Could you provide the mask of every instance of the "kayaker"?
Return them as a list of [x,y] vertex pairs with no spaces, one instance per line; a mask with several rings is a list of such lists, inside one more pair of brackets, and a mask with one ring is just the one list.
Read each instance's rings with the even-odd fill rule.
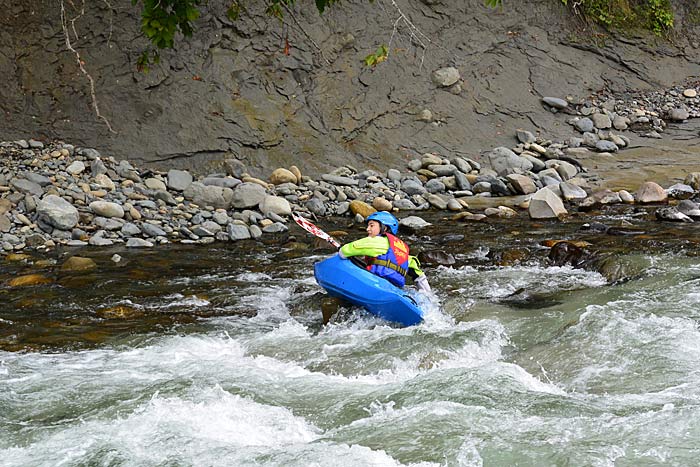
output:
[[344,259],[357,256],[364,256],[368,271],[386,279],[394,285],[400,288],[405,285],[406,276],[411,277],[419,291],[430,293],[431,289],[426,276],[420,268],[420,262],[416,257],[410,256],[408,246],[396,236],[398,232],[399,222],[390,212],[380,211],[374,213],[367,217],[367,237],[355,241],[342,246],[339,251],[339,256]]

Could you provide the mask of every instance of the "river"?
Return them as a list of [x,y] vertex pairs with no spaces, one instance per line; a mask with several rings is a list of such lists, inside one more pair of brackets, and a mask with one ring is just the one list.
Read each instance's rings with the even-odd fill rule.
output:
[[[436,296],[425,302],[425,322],[411,328],[394,327],[355,308],[343,308],[324,326],[321,317],[322,292],[313,279],[312,265],[332,252],[314,248],[312,241],[294,226],[293,238],[200,247],[164,246],[150,250],[88,249],[77,253],[94,258],[99,268],[89,273],[61,273],[57,266],[73,251],[55,251],[55,265],[4,261],[0,267],[2,283],[18,274],[41,271],[53,282],[39,287],[0,288],[0,463],[4,466],[389,466],[696,465],[700,454],[700,266],[698,226],[659,223],[646,210],[622,207],[593,214],[598,221],[645,231],[634,235],[609,235],[580,230],[586,218],[575,216],[564,222],[534,223],[521,218],[475,224],[446,221],[438,214],[424,216],[435,225],[405,238],[418,249],[450,251],[456,259],[454,266],[425,266]],[[609,285],[599,272],[549,264],[544,240],[562,238],[590,241],[594,249],[614,253],[637,267],[627,280]],[[347,218],[321,222],[325,229],[344,228],[351,240],[363,235],[359,226],[347,226]]]

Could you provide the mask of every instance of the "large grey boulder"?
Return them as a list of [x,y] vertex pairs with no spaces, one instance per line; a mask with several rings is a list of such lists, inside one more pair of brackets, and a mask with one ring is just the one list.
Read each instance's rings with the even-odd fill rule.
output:
[[[199,182],[193,182],[183,192],[185,198],[189,199],[199,206],[211,206],[215,208],[219,208],[228,209],[232,204],[234,193],[230,188],[214,186],[207,186]],[[259,198],[256,202],[242,207],[249,207],[257,205],[260,201]],[[255,185],[264,193],[264,189],[258,185]]]
[[533,164],[528,160],[515,154],[513,151],[505,147],[497,147],[485,155],[490,166],[496,173],[500,175],[508,172],[509,169],[520,169],[524,171],[529,171],[533,168]]
[[245,182],[236,186],[232,193],[232,197],[231,202],[232,206],[238,209],[245,209],[257,206],[262,202],[266,195],[265,189],[259,184],[252,182]]
[[61,197],[54,195],[48,195],[39,201],[37,205],[37,211],[38,219],[60,230],[69,230],[76,226],[79,220],[79,214],[77,209],[70,203]]
[[193,181],[193,176],[189,172],[181,170],[172,169],[168,171],[167,178],[167,186],[171,189],[177,191],[184,191],[190,186]]
[[568,213],[563,204],[562,200],[554,192],[547,188],[542,188],[536,193],[531,198],[528,210],[529,216],[533,219],[551,219],[566,215]]
[[270,195],[266,195],[263,200],[259,204],[259,210],[264,214],[271,212],[275,214],[284,216],[288,216],[292,214],[291,206],[289,202],[284,198]]

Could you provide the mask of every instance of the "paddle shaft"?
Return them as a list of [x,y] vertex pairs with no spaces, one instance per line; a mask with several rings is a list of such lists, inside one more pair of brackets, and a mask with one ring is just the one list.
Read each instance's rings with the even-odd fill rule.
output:
[[292,216],[295,222],[302,228],[313,235],[326,241],[338,249],[341,245],[335,239],[312,223],[297,213],[293,213]]

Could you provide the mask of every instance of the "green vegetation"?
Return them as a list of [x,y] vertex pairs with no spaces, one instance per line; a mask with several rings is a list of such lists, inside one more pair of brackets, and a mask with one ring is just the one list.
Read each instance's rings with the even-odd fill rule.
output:
[[[650,30],[658,36],[669,32],[674,28],[674,17],[670,0],[557,0],[570,8],[574,14],[581,15],[584,19],[589,20],[609,30],[620,30],[643,29]],[[485,0],[486,4],[493,8],[503,4],[503,0]]]
[[[607,29],[626,30],[640,28],[652,31],[659,36],[673,29],[674,23],[673,11],[669,0],[553,0],[563,3],[574,13]],[[208,2],[201,0],[132,0],[132,5],[143,4],[141,29],[157,50],[144,51],[138,61],[139,68],[147,71],[149,65],[158,61],[158,49],[174,48],[176,34],[179,32],[186,37],[192,36],[194,29],[194,22],[200,15],[200,5]],[[270,17],[282,20],[286,10],[295,5],[298,0],[230,0],[226,15],[232,20],[238,19],[245,10],[247,5],[263,5],[267,13]],[[376,53],[368,55],[364,61],[367,66],[375,66],[387,58],[389,51],[382,45]],[[320,15],[328,8],[341,0],[314,0],[314,7]],[[483,0],[484,4],[492,8],[502,6],[504,0]]]
[[[141,2],[143,6],[141,18],[141,30],[150,41],[157,49],[144,51],[138,59],[137,64],[140,70],[147,71],[150,65],[159,61],[158,49],[173,48],[175,43],[175,36],[178,31],[186,37],[192,36],[194,29],[194,22],[200,15],[199,7],[203,0],[132,0],[133,6]],[[266,12],[270,17],[282,19],[284,15],[284,10],[294,5],[297,0],[230,0],[229,6],[227,10],[227,16],[232,20],[238,19],[241,13],[245,11],[247,4],[253,3],[264,4]],[[315,0],[315,7],[319,14],[323,13],[326,8],[341,0]]]

